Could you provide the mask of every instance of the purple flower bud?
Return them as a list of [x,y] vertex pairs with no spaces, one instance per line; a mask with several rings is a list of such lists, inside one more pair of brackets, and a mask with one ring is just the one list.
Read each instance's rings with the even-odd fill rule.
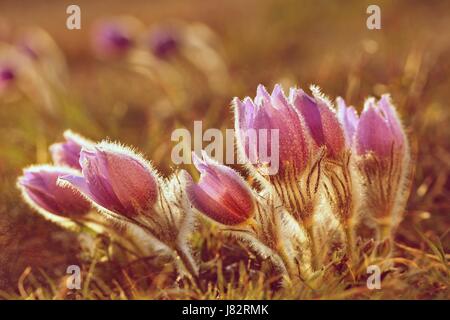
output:
[[335,112],[324,99],[317,95],[313,98],[308,95],[301,89],[296,89],[292,88],[290,92],[290,100],[295,108],[302,116],[317,147],[326,146],[328,155],[333,158],[337,157],[344,149],[345,145],[344,134],[341,126],[335,114]]
[[14,67],[13,66],[3,65],[5,66],[0,66],[0,92],[5,90],[13,84],[16,78],[16,71]]
[[196,185],[190,176],[186,173],[187,184],[186,189],[187,194],[190,201],[195,208],[217,222],[227,225],[236,225],[245,222],[253,215],[255,206],[251,191],[240,176],[232,169],[217,163],[212,160],[203,152],[203,160],[200,159],[193,153],[194,164],[201,174],[200,180]]
[[94,27],[93,36],[93,46],[96,52],[102,57],[111,58],[124,56],[135,44],[135,32],[136,30],[135,21],[129,21],[129,19],[117,19],[113,20],[109,20],[100,22]]
[[151,209],[156,202],[158,193],[157,178],[150,165],[140,156],[128,149],[112,143],[102,142],[91,148],[83,147],[80,154],[80,164],[82,171],[82,176],[76,175],[68,175],[60,178],[61,184],[67,184],[77,189],[93,202],[97,206],[108,211],[131,218],[135,217],[141,214],[148,214]]
[[351,147],[353,143],[353,139],[359,119],[356,111],[353,106],[347,107],[345,102],[342,98],[338,97],[336,100],[338,108],[338,117],[343,127],[345,135],[347,147]]
[[[309,160],[309,153],[308,142],[310,138],[302,122],[301,118],[292,105],[288,101],[285,96],[280,85],[275,85],[272,95],[268,93],[263,85],[258,85],[257,94],[254,100],[247,97],[241,102],[237,97],[234,101],[235,113],[235,126],[238,143],[238,147],[242,150],[248,160],[258,169],[264,168],[267,164],[266,160],[261,157],[266,153],[260,148],[265,147],[269,154],[275,151],[271,148],[275,145],[278,149],[279,159],[279,167],[278,174],[284,176],[290,173],[298,174],[304,170]],[[271,130],[276,130],[278,141],[272,141],[272,135]],[[261,136],[262,131],[266,131],[268,136]],[[261,137],[265,137],[267,141],[260,139]],[[252,134],[257,138],[252,140]]]
[[66,141],[61,143],[56,143],[50,146],[49,150],[52,156],[53,162],[57,165],[68,166],[77,169],[81,170],[80,161],[79,163],[80,154],[82,147],[92,148],[94,144],[81,136],[67,129],[64,133],[64,137]]
[[398,153],[403,151],[405,146],[405,136],[403,132],[402,127],[394,108],[389,99],[389,96],[385,95],[376,103],[372,97],[366,101],[364,108],[359,120],[355,135],[355,145],[356,151],[359,155],[363,155],[372,152],[382,159],[390,157],[392,152]]
[[154,55],[159,58],[163,59],[168,57],[175,52],[176,52],[179,46],[179,35],[173,30],[165,28],[159,28],[152,31],[150,35],[150,47]]
[[44,165],[40,166],[36,166],[25,169],[23,175],[18,180],[18,186],[22,191],[23,196],[31,206],[40,212],[49,213],[66,217],[75,217],[85,215],[90,209],[90,205],[88,201],[82,197],[79,193],[74,190],[62,187],[57,184],[58,178],[70,174],[76,176],[77,172],[69,168],[62,168]]

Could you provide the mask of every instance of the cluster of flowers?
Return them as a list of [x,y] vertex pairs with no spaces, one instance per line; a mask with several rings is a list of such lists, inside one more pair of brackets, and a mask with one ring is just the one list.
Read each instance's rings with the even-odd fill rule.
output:
[[63,54],[48,33],[39,28],[30,28],[32,27],[20,31],[16,37],[12,37],[4,36],[0,42],[0,99],[11,100],[20,94],[43,105],[49,109],[53,107],[54,102],[50,92],[50,88],[60,89],[65,82],[66,66]]
[[[183,54],[192,51],[201,56],[202,47],[207,47],[207,43],[213,35],[211,31],[202,25],[186,25],[181,23],[166,25],[156,25],[146,32],[142,23],[134,17],[125,16],[97,20],[92,29],[92,47],[94,52],[99,58],[110,59],[121,59],[132,55],[137,51],[146,52],[159,61],[153,61],[146,55],[146,62],[153,64],[172,57],[177,53]],[[63,54],[48,33],[38,28],[30,28],[23,31],[17,39],[0,44],[0,93],[9,89],[20,80],[45,75],[55,78],[52,84],[57,85],[66,69]],[[37,75],[30,76],[30,68],[38,66]],[[142,59],[141,53],[137,59]]]
[[269,259],[287,280],[304,279],[311,276],[325,264],[336,249],[333,243],[341,243],[344,247],[343,253],[350,261],[358,258],[357,247],[358,226],[365,220],[372,227],[378,240],[389,239],[400,221],[409,192],[408,188],[412,169],[409,147],[404,131],[389,97],[385,95],[378,101],[372,98],[367,99],[360,116],[341,99],[337,99],[338,110],[313,86],[312,97],[300,89],[292,88],[287,98],[278,84],[270,95],[263,86],[258,86],[256,98],[234,99],[235,125],[238,154],[245,159],[257,157],[259,144],[248,139],[247,130],[279,129],[279,170],[275,175],[268,175],[265,161],[247,161],[247,172],[260,183],[254,189],[234,170],[216,162],[203,153],[201,158],[193,153],[194,166],[200,171],[200,179],[197,183],[185,170],[177,171],[168,179],[162,178],[143,157],[130,149],[107,141],[95,143],[69,131],[65,133],[66,142],[54,144],[50,148],[54,164],[28,167],[17,181],[25,199],[39,212],[53,219],[83,222],[93,207],[120,226],[125,226],[152,238],[151,244],[171,254],[187,274],[197,277],[198,265],[188,242],[199,213],[222,226],[223,232],[227,232],[246,242],[264,258]]
[[160,26],[152,28],[149,32],[144,32],[143,24],[139,20],[134,17],[128,16],[122,16],[100,20],[95,23],[92,33],[92,45],[95,52],[99,57],[106,58],[120,58],[129,54],[132,49],[140,47],[144,49],[149,49],[155,57],[163,59],[168,58],[183,46],[183,42],[185,38],[183,29],[178,28],[175,26],[168,27]]

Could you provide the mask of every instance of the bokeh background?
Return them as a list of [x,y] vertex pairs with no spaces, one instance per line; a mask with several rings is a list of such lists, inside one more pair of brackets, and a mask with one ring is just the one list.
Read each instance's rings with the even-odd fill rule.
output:
[[[17,284],[28,270],[43,270],[46,275],[63,275],[67,265],[77,262],[79,246],[76,237],[34,214],[21,200],[15,184],[23,166],[49,162],[48,145],[62,139],[62,133],[67,127],[97,141],[106,137],[137,147],[166,175],[174,168],[170,155],[174,143],[170,139],[173,129],[184,127],[192,129],[194,120],[203,120],[203,128],[233,128],[233,118],[229,104],[233,97],[253,96],[259,83],[272,87],[275,83],[306,88],[315,83],[332,99],[340,95],[361,111],[365,97],[390,93],[405,123],[416,158],[416,172],[405,219],[399,230],[398,240],[415,248],[428,250],[416,231],[440,241],[447,253],[449,249],[450,205],[450,102],[450,1],[356,1],[240,0],[214,1],[201,0],[179,1],[162,0],[158,1],[76,1],[81,9],[81,30],[66,29],[66,8],[75,1],[9,1],[0,0],[0,43],[15,44],[27,27],[39,27],[46,31],[57,45],[51,68],[57,75],[48,74],[45,68],[41,71],[51,84],[45,89],[32,87],[25,95],[15,92],[0,97],[0,292],[20,291]],[[93,50],[91,38],[92,28],[97,20],[127,14],[140,20],[145,50],[146,30],[175,25],[184,30],[188,30],[191,43],[201,43],[196,48],[176,48],[171,57],[148,61],[137,54],[133,59],[100,59]],[[381,30],[367,30],[367,6],[375,3],[381,7]]]

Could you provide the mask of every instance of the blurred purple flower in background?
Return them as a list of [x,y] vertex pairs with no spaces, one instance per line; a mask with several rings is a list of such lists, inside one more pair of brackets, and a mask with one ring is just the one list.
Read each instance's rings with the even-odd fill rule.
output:
[[5,65],[0,65],[0,92],[4,91],[5,90],[13,84],[17,77],[15,68],[11,65]]
[[93,29],[92,42],[94,50],[100,57],[113,58],[121,57],[127,54],[132,47],[136,44],[136,37],[138,28],[138,22],[134,19],[127,17],[117,18],[108,20],[104,20],[97,22]]
[[180,45],[180,35],[174,30],[170,28],[165,28],[161,27],[155,29],[150,32],[149,38],[149,42],[150,48],[153,54],[157,57],[162,59],[167,58],[171,55],[176,52]]

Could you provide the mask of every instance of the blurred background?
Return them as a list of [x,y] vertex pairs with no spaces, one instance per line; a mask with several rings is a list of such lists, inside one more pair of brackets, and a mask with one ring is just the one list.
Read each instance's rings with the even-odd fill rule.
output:
[[[0,0],[0,76],[0,156],[0,290],[17,290],[17,284],[27,267],[57,276],[65,273],[66,266],[77,262],[79,246],[76,237],[34,214],[21,199],[14,183],[25,165],[50,162],[47,146],[62,139],[62,133],[67,127],[93,140],[108,138],[137,147],[165,175],[175,168],[169,155],[175,143],[170,141],[172,130],[183,127],[193,130],[193,120],[203,120],[203,128],[233,128],[233,119],[230,104],[233,97],[254,96],[258,83],[271,87],[276,83],[306,88],[315,83],[333,100],[340,95],[361,111],[365,97],[390,93],[405,123],[417,161],[415,178],[405,218],[397,237],[408,245],[422,249],[415,229],[420,229],[428,236],[440,239],[448,253],[449,246],[450,171],[450,36],[450,1],[341,1],[255,0],[125,1],[13,1]],[[76,3],[81,9],[81,30],[66,29],[67,7]],[[367,30],[367,8],[371,3],[381,7],[381,30]]]

